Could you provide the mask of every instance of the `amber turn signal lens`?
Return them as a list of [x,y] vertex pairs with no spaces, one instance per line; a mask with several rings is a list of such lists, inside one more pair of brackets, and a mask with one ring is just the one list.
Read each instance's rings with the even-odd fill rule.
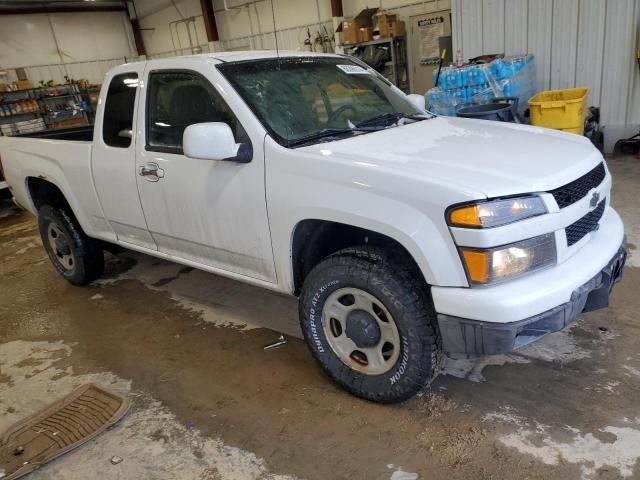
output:
[[472,282],[480,284],[488,283],[489,275],[489,265],[491,252],[487,251],[462,250],[462,252],[469,277]]
[[456,209],[450,212],[450,216],[449,220],[451,225],[467,226],[478,227],[482,226],[482,221],[480,217],[479,211],[480,207],[477,205],[471,205]]

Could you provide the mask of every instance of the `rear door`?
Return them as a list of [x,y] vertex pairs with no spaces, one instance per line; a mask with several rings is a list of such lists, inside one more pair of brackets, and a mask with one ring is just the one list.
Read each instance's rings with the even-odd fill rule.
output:
[[98,108],[94,133],[94,145],[92,157],[92,171],[97,194],[105,217],[109,222],[119,241],[133,245],[150,249],[156,249],[155,243],[147,228],[136,183],[135,156],[136,133],[134,127],[136,120],[136,112],[140,94],[140,83],[144,70],[144,63],[119,68],[105,82]]
[[[139,110],[138,129],[141,135],[137,148],[137,182],[147,224],[160,252],[217,269],[273,283],[276,279],[266,206],[263,136],[250,138],[234,112],[228,105],[224,93],[224,80],[213,66],[201,61],[184,61],[185,69],[167,69],[166,60],[148,61],[144,82],[145,94]],[[182,147],[183,131],[190,125],[205,122],[224,122],[230,125],[238,142],[252,141],[254,159],[249,163],[195,159],[184,156]]]

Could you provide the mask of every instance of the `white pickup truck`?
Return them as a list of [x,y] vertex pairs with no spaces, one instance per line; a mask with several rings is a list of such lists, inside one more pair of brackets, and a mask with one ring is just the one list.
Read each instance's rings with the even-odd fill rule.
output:
[[114,244],[298,297],[302,329],[312,353],[329,376],[353,394],[377,402],[396,402],[409,398],[432,380],[440,352],[469,356],[509,352],[570,324],[579,313],[607,306],[611,287],[621,278],[625,257],[623,223],[610,204],[611,177],[601,154],[582,136],[528,126],[435,116],[425,111],[422,97],[407,96],[357,60],[347,56],[249,51],[146,61],[119,66],[107,74],[99,102],[95,128],[0,139],[0,155],[15,202],[37,215],[44,245],[56,270],[73,284],[84,285],[102,275],[104,247]]

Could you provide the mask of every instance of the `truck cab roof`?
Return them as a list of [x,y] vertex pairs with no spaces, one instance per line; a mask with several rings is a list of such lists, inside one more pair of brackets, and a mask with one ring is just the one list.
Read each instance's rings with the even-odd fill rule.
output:
[[143,61],[131,62],[115,68],[119,70],[126,66],[130,67],[134,65],[144,64],[151,61],[158,62],[167,63],[167,65],[178,63],[185,60],[196,60],[200,59],[202,62],[221,63],[226,63],[257,60],[266,60],[280,58],[296,58],[307,57],[311,58],[324,57],[340,57],[338,54],[297,51],[291,51],[262,50],[258,51],[220,52],[203,54],[189,55],[159,59],[148,59]]

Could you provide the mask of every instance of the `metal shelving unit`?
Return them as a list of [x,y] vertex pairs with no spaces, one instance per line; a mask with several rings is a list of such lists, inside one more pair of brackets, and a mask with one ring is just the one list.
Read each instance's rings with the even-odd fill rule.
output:
[[345,53],[353,55],[359,47],[374,46],[388,48],[390,53],[390,60],[386,62],[383,69],[377,71],[399,88],[407,93],[409,90],[407,52],[406,37],[394,37],[375,40],[354,44],[350,44],[344,45]]
[[85,102],[79,87],[75,82],[64,85],[0,92],[0,134],[6,136],[52,129],[86,125],[90,123],[88,103]]

